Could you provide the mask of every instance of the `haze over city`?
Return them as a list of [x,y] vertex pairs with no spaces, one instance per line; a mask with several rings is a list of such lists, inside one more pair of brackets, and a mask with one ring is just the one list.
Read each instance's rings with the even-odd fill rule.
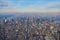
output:
[[0,0],[0,40],[60,40],[60,0]]

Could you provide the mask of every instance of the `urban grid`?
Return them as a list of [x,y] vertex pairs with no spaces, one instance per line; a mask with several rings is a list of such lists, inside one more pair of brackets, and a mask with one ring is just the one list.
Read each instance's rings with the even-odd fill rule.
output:
[[54,20],[56,20],[55,17],[47,18],[48,17],[44,17],[38,16],[40,17],[34,16],[30,16],[32,17],[26,16],[22,17],[18,17],[14,18],[2,17],[0,20],[0,40],[60,40],[60,23],[56,21]]

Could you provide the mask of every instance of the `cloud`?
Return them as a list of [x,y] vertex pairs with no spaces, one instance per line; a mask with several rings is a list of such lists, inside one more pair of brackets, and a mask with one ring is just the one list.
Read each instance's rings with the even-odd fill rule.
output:
[[7,1],[0,0],[0,9],[4,8],[8,6],[6,2]]
[[57,1],[53,2],[49,2],[48,0],[48,2],[45,0],[41,1],[43,0],[36,0],[38,1],[34,0],[36,1],[32,0],[34,1],[30,0],[29,1],[27,0],[0,0],[0,8],[2,9],[11,8],[15,9],[16,8],[17,9],[18,8],[22,9],[21,8],[25,9],[23,8],[27,9],[26,8],[30,9],[28,8],[32,8],[36,9],[34,8],[39,9],[45,9],[54,8],[58,8],[60,6],[60,2],[55,2]]
[[[58,12],[59,12],[60,8],[60,2],[51,2],[39,1],[25,1],[23,0],[24,1],[20,0],[16,1],[18,0],[13,1],[15,0],[10,1],[12,0],[0,0],[0,12],[55,12],[53,11]],[[3,6],[2,7],[2,5],[3,5]]]
[[26,9],[30,9],[28,8],[33,9],[37,9],[40,10],[38,9],[42,10],[45,9],[43,10],[48,9],[60,9],[60,2],[49,2],[47,3],[41,2],[40,1],[29,5],[24,8]]
[[18,4],[14,1],[10,0],[0,0],[0,9],[5,9],[12,8],[16,8],[17,7],[16,4]]
[[60,9],[60,2],[52,2],[50,3],[49,3],[45,5],[43,5],[45,6],[41,8],[46,9]]

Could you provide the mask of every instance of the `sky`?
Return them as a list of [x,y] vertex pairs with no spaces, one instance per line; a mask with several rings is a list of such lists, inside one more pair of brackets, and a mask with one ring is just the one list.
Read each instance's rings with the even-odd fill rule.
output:
[[60,0],[0,0],[0,13],[3,12],[3,13],[6,12],[60,12]]

